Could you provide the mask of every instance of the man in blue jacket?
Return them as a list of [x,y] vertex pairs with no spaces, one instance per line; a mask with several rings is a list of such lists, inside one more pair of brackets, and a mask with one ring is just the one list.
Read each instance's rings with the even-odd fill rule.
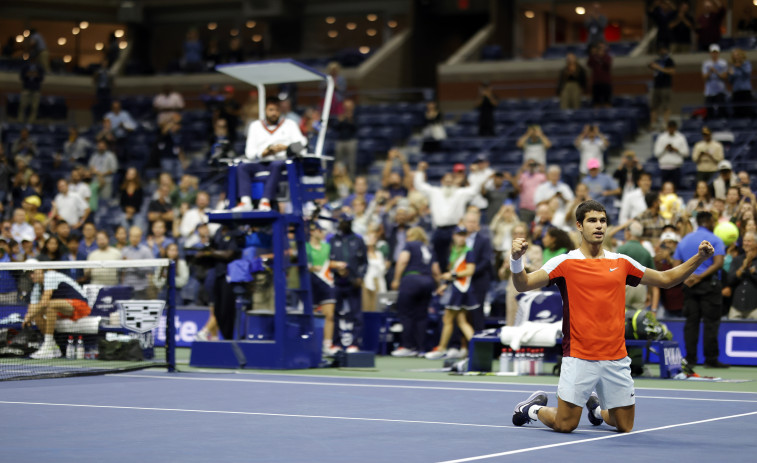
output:
[[337,337],[333,345],[346,347],[346,352],[358,352],[362,339],[363,321],[361,297],[361,290],[365,273],[367,269],[367,250],[362,238],[352,232],[352,216],[343,212],[338,218],[338,232],[331,240],[330,267],[334,273],[334,280],[336,301],[335,308],[335,325]]

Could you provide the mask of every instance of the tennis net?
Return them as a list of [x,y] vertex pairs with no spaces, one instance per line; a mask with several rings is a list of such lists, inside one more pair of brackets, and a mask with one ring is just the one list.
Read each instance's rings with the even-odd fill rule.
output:
[[[175,365],[175,263],[167,259],[142,260],[0,263],[0,380],[28,379],[102,374],[161,366],[172,372]],[[165,336],[158,336],[158,330],[165,330]]]

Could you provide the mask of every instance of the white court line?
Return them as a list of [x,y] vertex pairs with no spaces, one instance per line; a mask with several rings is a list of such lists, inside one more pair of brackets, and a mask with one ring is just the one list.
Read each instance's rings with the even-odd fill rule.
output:
[[[322,386],[369,388],[407,389],[473,392],[516,393],[532,394],[533,390],[477,388],[430,386],[421,386],[374,384],[359,384],[330,382],[298,381],[240,378],[218,378],[167,376],[159,376],[132,374],[118,374],[117,377],[123,377],[185,381],[203,381],[226,382],[253,383]],[[757,399],[753,400],[734,399],[701,398],[679,397],[649,396],[638,395],[635,397],[645,399],[678,400],[713,402],[757,403]]]
[[[340,420],[418,424],[490,428],[495,428],[499,429],[506,428],[517,428],[516,426],[508,425],[496,425],[465,423],[431,421],[354,417],[290,414],[276,413],[210,410],[167,408],[127,406],[79,404],[54,403],[36,402],[8,401],[0,401],[0,404],[66,407],[81,408],[110,409],[147,411],[157,411],[212,414],[256,416],[283,417]],[[608,432],[600,430],[580,430],[583,432]],[[528,429],[541,429],[533,427]]]
[[708,419],[659,427],[634,431],[627,433],[621,433],[604,436],[573,441],[520,449],[510,451],[453,460],[447,460],[439,463],[461,463],[511,455],[558,447],[597,441],[607,439],[619,438],[632,435],[658,431],[668,429],[705,423],[736,418],[754,415],[757,415],[757,411],[748,413]]

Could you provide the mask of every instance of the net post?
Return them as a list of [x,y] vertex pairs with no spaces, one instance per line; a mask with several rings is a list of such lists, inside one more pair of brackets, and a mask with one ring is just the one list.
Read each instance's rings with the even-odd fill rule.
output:
[[175,283],[176,271],[176,261],[172,260],[169,262],[167,283],[168,287],[168,301],[166,313],[166,341],[165,345],[166,353],[166,359],[168,366],[168,372],[176,372],[175,355],[176,340],[175,337],[175,322],[174,324],[176,309],[176,287]]

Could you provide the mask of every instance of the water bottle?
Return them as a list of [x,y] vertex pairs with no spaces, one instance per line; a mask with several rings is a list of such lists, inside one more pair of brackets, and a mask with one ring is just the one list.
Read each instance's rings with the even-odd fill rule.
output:
[[543,372],[544,364],[544,359],[545,355],[543,347],[542,349],[538,349],[537,356],[536,370],[536,374],[539,375]]
[[85,349],[83,340],[82,336],[79,336],[78,339],[76,347],[76,359],[82,360],[85,356]]
[[509,348],[503,348],[499,359],[500,363],[499,364],[499,372],[513,372],[512,361],[512,354]]
[[66,353],[66,359],[75,359],[76,357],[75,345],[74,344],[73,336],[69,336],[68,339],[66,350],[65,355]]

